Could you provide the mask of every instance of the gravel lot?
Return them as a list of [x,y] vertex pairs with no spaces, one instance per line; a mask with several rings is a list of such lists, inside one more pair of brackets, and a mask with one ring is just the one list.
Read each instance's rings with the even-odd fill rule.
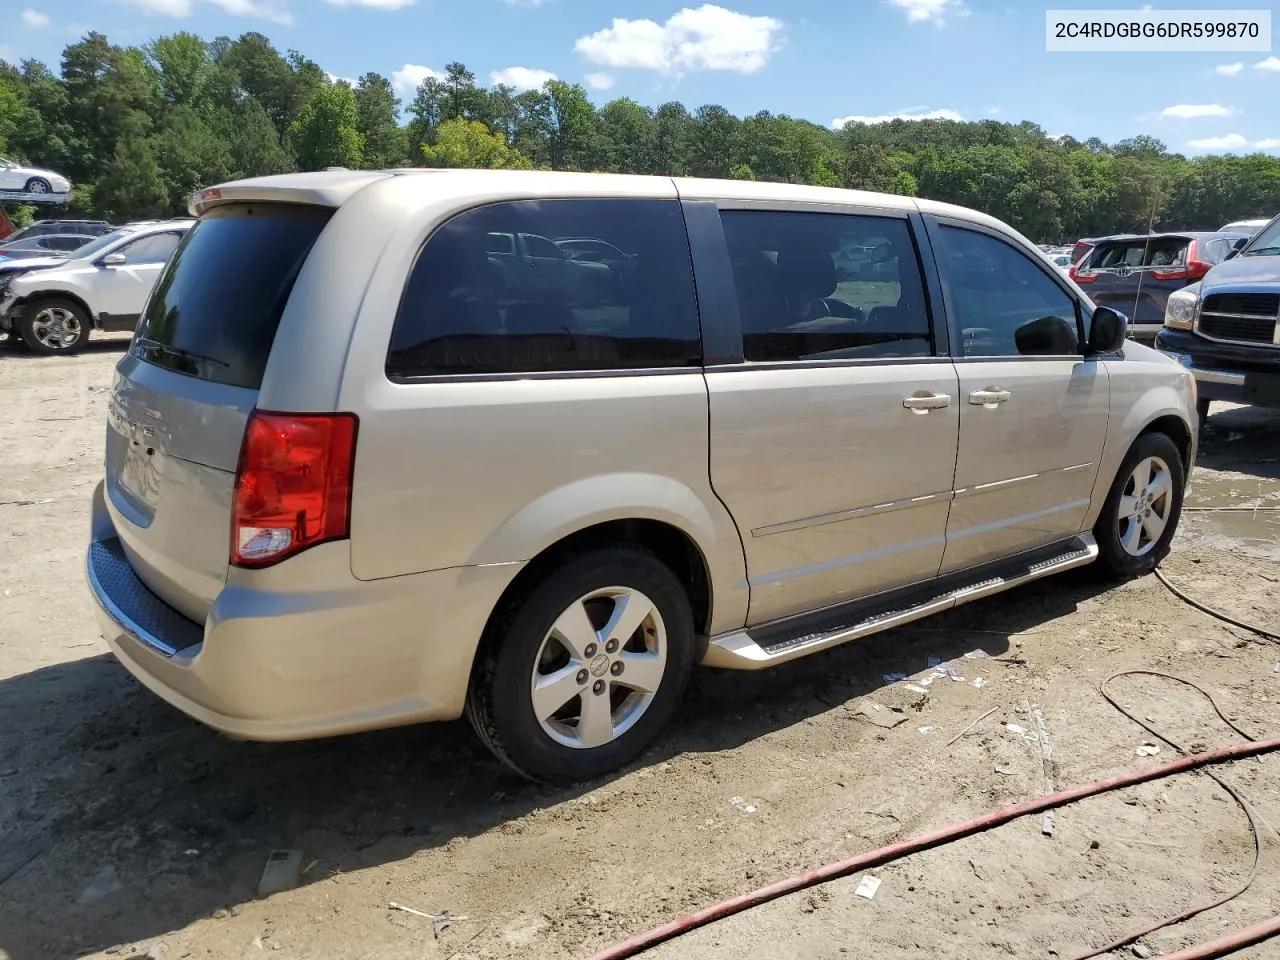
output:
[[[507,776],[461,722],[296,745],[237,744],[190,721],[142,689],[113,660],[97,633],[81,571],[90,492],[100,473],[105,393],[123,342],[96,342],[80,357],[44,359],[0,348],[0,698],[0,959],[115,955],[448,960],[581,958],[626,935],[796,872],[1042,793],[1045,775],[1037,742],[1032,707],[1041,707],[1054,746],[1047,774],[1061,788],[1172,757],[1134,754],[1150,737],[1101,700],[1097,685],[1116,671],[1144,667],[1190,678],[1210,690],[1239,725],[1261,737],[1280,733],[1280,649],[1186,607],[1151,578],[1112,588],[1079,571],[759,675],[699,672],[670,736],[623,775],[571,791],[534,787]],[[1033,817],[878,870],[882,885],[873,901],[854,896],[857,876],[775,902],[653,951],[658,958],[1061,958],[1228,890],[1249,872],[1254,844],[1242,812],[1206,777],[1186,774],[1058,810],[1052,839]],[[1208,428],[1178,547],[1165,569],[1187,591],[1257,624],[1280,623],[1280,415],[1218,404]],[[1184,744],[1224,745],[1238,740],[1193,691],[1153,677],[1116,681],[1131,708]],[[1274,914],[1280,895],[1277,834],[1267,827],[1268,862],[1258,883],[1234,903],[1148,939],[1155,956]],[[1280,825],[1280,759],[1241,761],[1225,771],[1270,825]],[[277,847],[303,850],[302,885],[262,900],[255,892],[268,853]],[[965,681],[939,680],[922,697],[883,675],[924,671],[931,657],[955,664]],[[904,711],[899,726],[881,729],[858,713],[868,701]],[[391,902],[458,918],[447,926],[388,906]],[[947,743],[991,707],[998,710],[952,746]],[[1280,957],[1280,941],[1237,956]],[[1269,506],[1267,513],[1203,508]]]

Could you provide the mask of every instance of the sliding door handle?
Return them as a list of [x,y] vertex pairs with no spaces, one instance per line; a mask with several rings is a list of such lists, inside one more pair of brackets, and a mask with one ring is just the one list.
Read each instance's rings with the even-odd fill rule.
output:
[[953,401],[950,395],[924,391],[920,391],[903,399],[903,407],[917,414],[926,414],[931,410],[949,407]]

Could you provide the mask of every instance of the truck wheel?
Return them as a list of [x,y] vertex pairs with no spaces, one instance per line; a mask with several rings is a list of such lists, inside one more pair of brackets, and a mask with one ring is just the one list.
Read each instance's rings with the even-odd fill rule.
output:
[[635,545],[619,545],[578,555],[545,576],[495,617],[474,672],[467,705],[468,718],[484,743],[508,766],[530,779],[566,784],[598,777],[630,762],[652,743],[676,709],[691,669],[694,652],[694,625],[689,599],[677,576],[651,552]]
[[81,349],[88,339],[90,328],[90,321],[84,310],[77,304],[68,300],[49,298],[28,305],[18,325],[19,334],[32,352],[43,354],[74,353]]
[[1151,572],[1168,553],[1181,514],[1185,482],[1185,471],[1180,447],[1165,433],[1151,432],[1140,436],[1134,443],[1117,473],[1094,531],[1099,548],[1101,567],[1115,579],[1128,579]]

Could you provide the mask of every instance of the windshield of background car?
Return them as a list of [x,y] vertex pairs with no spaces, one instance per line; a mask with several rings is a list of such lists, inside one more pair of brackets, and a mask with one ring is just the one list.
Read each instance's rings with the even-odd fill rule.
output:
[[1256,235],[1247,247],[1242,251],[1241,256],[1251,256],[1264,255],[1269,256],[1280,255],[1280,216],[1272,221]]

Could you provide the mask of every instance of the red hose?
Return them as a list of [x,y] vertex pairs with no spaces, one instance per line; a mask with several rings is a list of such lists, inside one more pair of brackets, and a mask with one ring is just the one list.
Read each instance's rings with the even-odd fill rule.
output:
[[1280,915],[1222,936],[1213,940],[1164,956],[1162,960],[1210,960],[1228,955],[1249,946],[1255,945],[1280,934]]
[[[1218,763],[1261,755],[1280,748],[1279,738],[1228,747],[1133,771],[1023,802],[973,819],[796,875],[760,889],[724,901],[620,942],[594,955],[590,960],[618,960],[635,956],[659,944],[709,924],[787,895],[866,869],[883,865],[922,851],[999,826],[1024,816],[1067,805],[1092,796]],[[1206,958],[1222,954],[1203,954]],[[1188,958],[1203,955],[1187,954]]]

